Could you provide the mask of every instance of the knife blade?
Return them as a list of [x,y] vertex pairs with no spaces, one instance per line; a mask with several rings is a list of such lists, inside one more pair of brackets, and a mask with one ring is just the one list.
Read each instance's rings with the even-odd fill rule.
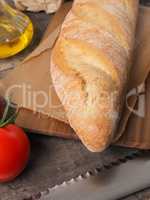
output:
[[94,172],[87,172],[85,176],[81,175],[76,178],[62,184],[49,189],[45,192],[41,193],[41,197],[40,200],[73,200],[71,199],[80,200],[115,200],[121,198],[150,186],[150,156],[145,156],[147,157],[138,158],[131,160],[117,166],[110,168],[111,169],[106,168],[100,171],[96,169]]

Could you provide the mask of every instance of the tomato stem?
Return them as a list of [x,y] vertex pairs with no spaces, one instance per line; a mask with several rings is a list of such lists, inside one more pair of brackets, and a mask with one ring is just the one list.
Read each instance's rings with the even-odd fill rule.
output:
[[6,101],[6,106],[1,120],[0,121],[0,125],[3,124],[5,120],[8,113],[10,103],[9,99],[5,99]]
[[6,98],[6,105],[2,119],[0,121],[0,128],[5,126],[10,123],[14,123],[18,112],[17,111],[10,117],[6,120],[7,115],[9,111],[10,103],[9,97],[7,100]]
[[7,120],[2,123],[0,123],[0,128],[5,126],[10,123],[14,123],[14,121],[17,115],[17,113],[14,114]]

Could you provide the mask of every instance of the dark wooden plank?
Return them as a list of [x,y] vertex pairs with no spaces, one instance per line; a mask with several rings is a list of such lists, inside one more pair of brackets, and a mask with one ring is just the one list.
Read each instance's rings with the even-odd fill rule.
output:
[[150,188],[149,188],[147,189],[146,189],[142,191],[136,193],[127,197],[122,199],[123,200],[150,200]]
[[150,5],[150,0],[140,0],[140,3],[144,5],[148,5],[146,6]]

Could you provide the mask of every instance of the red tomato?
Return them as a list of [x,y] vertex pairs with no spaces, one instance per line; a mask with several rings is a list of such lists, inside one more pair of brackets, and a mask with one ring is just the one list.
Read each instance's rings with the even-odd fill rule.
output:
[[10,181],[12,180],[22,172],[26,165],[28,161],[30,153],[30,144],[29,140],[24,131],[20,128],[13,124],[9,124],[4,127],[0,128],[0,182],[5,182]]

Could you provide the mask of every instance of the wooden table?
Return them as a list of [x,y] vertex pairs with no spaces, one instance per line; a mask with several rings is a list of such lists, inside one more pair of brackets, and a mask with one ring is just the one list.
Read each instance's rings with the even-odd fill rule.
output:
[[[35,30],[35,34],[36,33],[33,41],[29,48],[28,48],[21,53],[14,57],[3,61],[0,61],[0,75],[2,76],[9,70],[13,69],[16,65],[19,62],[25,58],[38,44],[46,28],[49,21],[50,16],[42,12],[41,12],[37,14],[29,13],[28,14],[31,18],[34,23]],[[150,188],[145,190],[129,196],[129,197],[124,198],[123,200],[150,200]],[[147,5],[149,4],[150,6],[150,0],[141,0],[142,3]],[[7,197],[9,198],[4,198],[10,200],[11,200],[11,196],[10,198],[8,193]],[[8,0],[8,1],[12,3],[11,0]],[[3,200],[0,195],[0,200],[2,199]],[[40,24],[39,22],[40,20]]]

